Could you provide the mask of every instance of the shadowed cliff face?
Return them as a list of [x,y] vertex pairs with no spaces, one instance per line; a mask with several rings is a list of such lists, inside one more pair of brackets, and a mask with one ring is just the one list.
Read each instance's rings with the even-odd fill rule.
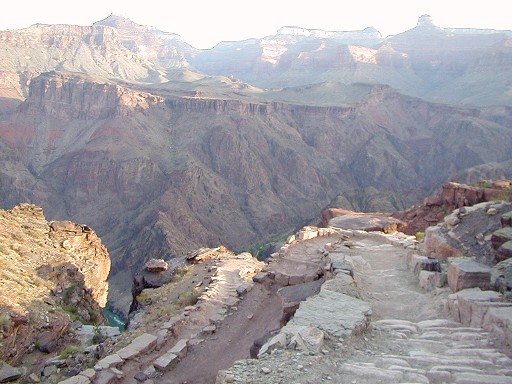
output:
[[322,107],[269,102],[170,97],[155,91],[138,90],[110,82],[100,82],[70,74],[49,73],[32,80],[29,98],[17,110],[0,123],[1,162],[6,166],[0,171],[1,189],[9,204],[28,200],[42,205],[50,218],[68,218],[93,225],[110,250],[114,273],[139,266],[151,257],[164,258],[203,246],[226,245],[236,250],[281,235],[315,217],[336,196],[345,191],[369,187],[392,192],[390,199],[400,209],[419,200],[454,172],[480,164],[508,160],[512,143],[512,131],[508,123],[512,117],[510,108],[466,109],[433,104],[401,95],[386,87],[376,87],[361,100],[346,107]]

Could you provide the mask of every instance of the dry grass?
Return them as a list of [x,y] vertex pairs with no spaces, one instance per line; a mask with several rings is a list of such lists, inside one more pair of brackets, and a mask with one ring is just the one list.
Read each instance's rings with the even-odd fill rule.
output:
[[179,268],[175,274],[175,279],[171,282],[159,288],[144,290],[138,297],[139,302],[143,305],[144,309],[142,323],[149,326],[160,323],[164,319],[168,319],[177,314],[186,306],[194,305],[197,301],[201,293],[200,289],[195,287],[200,277],[196,276],[201,267],[194,265],[190,265]]

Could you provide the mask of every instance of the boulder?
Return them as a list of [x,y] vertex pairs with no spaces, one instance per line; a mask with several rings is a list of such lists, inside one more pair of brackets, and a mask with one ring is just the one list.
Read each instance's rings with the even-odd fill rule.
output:
[[501,225],[504,227],[512,227],[512,211],[504,213],[501,217]]
[[428,257],[415,254],[412,254],[408,262],[409,268],[414,274],[418,276],[421,271],[441,272],[441,265],[438,259]]
[[82,231],[82,227],[70,221],[65,220],[67,221],[54,221],[50,222],[50,227],[54,232],[60,231],[64,232],[81,233]]
[[17,380],[18,379],[23,375],[23,371],[6,363],[2,361],[0,361],[0,383]]
[[445,236],[441,227],[439,226],[428,227],[425,231],[424,250],[427,255],[435,257],[441,260],[446,260],[450,257],[459,257],[464,255],[461,251],[450,244],[450,240]]
[[492,267],[491,272],[491,288],[499,292],[504,293],[512,290],[512,258],[509,258],[498,263]]
[[167,262],[162,259],[150,259],[150,260],[146,262],[144,268],[149,272],[155,272],[153,273],[167,271],[169,266]]
[[512,258],[512,240],[511,240],[502,244],[498,249],[496,256],[496,260],[499,262],[507,259]]
[[491,268],[470,258],[462,258],[451,260],[448,265],[448,284],[453,292],[456,292],[468,288],[479,287],[482,289],[489,289],[490,285]]
[[507,348],[508,351],[512,346],[512,306],[510,307],[493,307],[488,310],[483,319],[482,328],[488,331],[495,336],[496,341],[503,347]]
[[490,307],[494,306],[498,307],[506,305],[508,304],[503,302],[503,295],[494,291],[483,291],[478,288],[471,288],[469,289],[465,289],[453,294],[449,295],[447,303],[449,312],[453,319],[460,322],[466,326],[481,327],[487,311]]
[[361,295],[354,279],[350,275],[342,273],[338,273],[334,278],[328,280],[321,286],[321,290],[326,290],[340,293],[359,299],[361,298]]
[[436,274],[440,273],[439,272],[435,272],[423,270],[419,272],[419,284],[423,289],[427,291],[431,291],[435,289],[437,285],[436,284]]
[[315,327],[296,326],[292,325],[288,325],[282,328],[281,332],[286,334],[290,341],[287,346],[289,348],[306,351],[312,352],[319,353],[324,344],[324,339],[325,335],[323,331]]
[[299,302],[303,301],[319,292],[321,287],[325,280],[321,279],[311,282],[305,283],[282,287],[276,292],[281,298],[284,304],[288,303],[292,303]]

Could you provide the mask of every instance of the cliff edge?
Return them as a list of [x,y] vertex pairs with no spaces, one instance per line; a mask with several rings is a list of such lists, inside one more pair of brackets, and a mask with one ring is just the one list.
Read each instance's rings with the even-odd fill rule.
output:
[[80,225],[67,221],[48,221],[45,217],[42,208],[31,204],[20,204],[9,210],[0,210],[0,359],[14,365],[31,363],[43,354],[57,353],[66,345],[72,343],[76,336],[71,330],[72,322],[79,321],[84,324],[102,325],[107,322],[101,308],[106,305],[108,290],[107,278],[109,274],[111,263],[108,251],[94,231],[86,225]]

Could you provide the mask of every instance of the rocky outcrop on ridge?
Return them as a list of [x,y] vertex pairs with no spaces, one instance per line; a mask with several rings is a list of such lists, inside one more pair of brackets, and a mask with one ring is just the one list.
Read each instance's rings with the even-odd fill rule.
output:
[[106,306],[108,290],[107,280],[110,270],[110,260],[108,251],[94,231],[86,225],[81,225],[68,221],[47,221],[41,208],[31,204],[21,204],[9,210],[0,210],[0,262],[1,266],[0,273],[0,358],[10,364],[17,366],[28,365],[29,373],[38,371],[39,363],[58,353],[68,345],[81,343],[74,331],[83,324],[101,325],[107,323],[102,308]]
[[453,257],[465,256],[474,258],[478,262],[491,266],[507,257],[500,251],[502,245],[510,240],[511,235],[507,235],[509,228],[507,218],[512,210],[512,203],[500,201],[491,201],[463,207],[457,209],[445,217],[443,221],[437,225],[427,228],[425,232],[425,239],[424,250],[427,255],[443,260]]
[[406,226],[401,230],[405,233],[413,235],[419,232],[423,232],[427,227],[435,225],[442,221],[447,215],[451,213],[454,209],[473,205],[484,202],[489,202],[497,200],[512,201],[512,181],[505,179],[497,179],[493,180],[482,180],[471,185],[457,182],[449,182],[442,185],[440,192],[425,198],[422,205],[416,205],[406,210],[394,212],[390,215],[406,222]]

